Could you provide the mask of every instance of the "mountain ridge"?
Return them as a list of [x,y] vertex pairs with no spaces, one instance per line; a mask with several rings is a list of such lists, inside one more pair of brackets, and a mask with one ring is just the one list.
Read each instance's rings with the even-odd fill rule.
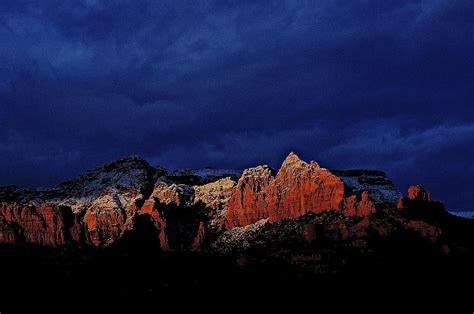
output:
[[[442,203],[431,201],[429,194],[419,185],[410,188],[408,197],[404,198],[383,172],[376,170],[327,170],[314,161],[304,162],[292,151],[282,163],[277,172],[268,166],[259,166],[242,171],[236,170],[189,169],[177,170],[170,174],[162,167],[153,167],[144,159],[138,156],[125,157],[87,171],[81,175],[49,189],[23,189],[12,186],[0,187],[0,243],[30,243],[55,247],[73,244],[105,247],[115,243],[128,233],[132,232],[140,219],[148,219],[158,232],[161,250],[204,250],[210,247],[226,232],[236,227],[243,227],[266,220],[269,225],[288,219],[299,219],[310,213],[318,215],[327,212],[335,212],[349,219],[365,219],[379,213],[387,213],[400,220],[406,207],[435,207],[437,211],[445,211]],[[374,228],[370,224],[365,228]]]

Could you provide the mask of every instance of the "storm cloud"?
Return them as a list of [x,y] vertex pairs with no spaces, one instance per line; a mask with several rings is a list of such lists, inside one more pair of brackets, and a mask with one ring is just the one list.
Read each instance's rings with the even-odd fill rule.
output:
[[327,168],[376,168],[387,172],[401,190],[405,190],[409,184],[423,184],[452,209],[465,210],[474,209],[474,146],[474,24],[471,1],[261,1],[257,3],[249,1],[41,1],[3,0],[0,4],[0,183],[25,186],[47,186],[56,184],[98,164],[127,155],[138,154],[152,162],[169,168],[210,166],[242,168],[267,163],[276,167],[291,149],[306,159],[314,159]]

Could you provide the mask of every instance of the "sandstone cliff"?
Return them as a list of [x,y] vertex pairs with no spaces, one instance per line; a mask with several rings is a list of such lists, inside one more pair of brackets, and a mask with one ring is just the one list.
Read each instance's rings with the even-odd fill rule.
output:
[[[160,247],[164,250],[197,250],[209,247],[227,230],[257,223],[261,226],[291,219],[303,218],[309,214],[336,213],[345,219],[332,225],[338,231],[340,236],[363,235],[370,229],[380,234],[388,233],[395,226],[373,218],[374,214],[389,215],[391,220],[436,240],[440,238],[441,231],[432,228],[438,228],[429,222],[426,226],[426,213],[441,215],[446,213],[442,204],[431,200],[430,194],[420,186],[409,187],[408,197],[403,198],[383,172],[370,170],[327,170],[314,161],[308,163],[302,160],[294,153],[290,153],[276,173],[270,166],[260,166],[243,171],[202,169],[192,170],[178,170],[169,175],[163,167],[152,167],[144,159],[135,156],[124,158],[89,171],[52,189],[23,189],[12,186],[0,187],[0,243],[30,243],[57,247],[69,244],[105,246],[115,243],[135,227],[137,219],[144,216],[159,235]],[[312,238],[319,227],[311,223],[306,226],[306,238]],[[235,229],[234,233],[244,234],[244,230],[255,230],[251,227],[239,231]],[[410,214],[410,222],[403,217]],[[357,221],[352,226],[346,221]]]
[[[303,161],[294,153],[290,153],[281,166],[275,176],[270,167],[262,166],[246,170],[240,179],[229,202],[227,213],[227,224],[229,228],[246,225],[268,217],[270,222],[275,222],[283,219],[299,217],[310,212],[317,213],[325,211],[339,211],[348,215],[368,215],[376,211],[376,203],[372,198],[372,194],[376,196],[375,200],[380,200],[379,189],[370,188],[366,183],[367,190],[355,189],[353,185],[347,184],[344,180],[327,169],[321,167],[314,161],[307,163]],[[391,185],[388,181],[384,183]],[[359,187],[364,185],[359,183]]]

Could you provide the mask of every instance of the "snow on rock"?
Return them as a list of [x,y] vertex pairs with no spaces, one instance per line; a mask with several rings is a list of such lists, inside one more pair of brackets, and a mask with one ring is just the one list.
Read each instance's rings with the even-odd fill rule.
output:
[[217,233],[222,229],[225,219],[227,211],[227,204],[232,195],[233,190],[237,183],[229,177],[227,177],[217,181],[200,186],[193,186],[195,195],[194,202],[196,204],[205,204],[207,210],[205,214],[208,218],[207,228],[212,232]]
[[[175,244],[187,246],[192,244],[193,250],[197,250],[209,234],[212,237],[222,230],[225,217],[227,202],[231,195],[236,182],[229,177],[223,178],[217,181],[201,185],[196,185],[192,186],[181,183],[176,183],[173,177],[162,176],[158,178],[154,186],[153,191],[141,210],[141,214],[149,214],[160,234],[162,249],[167,250],[176,249]],[[174,230],[185,230],[184,221],[188,224],[187,228],[189,232],[186,233],[180,232],[173,234]],[[189,238],[188,233],[196,232],[193,238]],[[194,239],[194,243],[187,243],[190,239]],[[175,241],[170,241],[170,239],[175,239]]]
[[268,218],[266,219],[262,219],[252,224],[247,225],[242,227],[236,227],[231,229],[224,232],[212,246],[212,248],[221,252],[230,252],[234,250],[238,247],[244,250],[250,246],[248,240],[254,238],[268,223]]
[[228,201],[231,196],[233,187],[236,185],[236,182],[229,177],[227,177],[217,181],[209,183],[204,185],[198,186],[193,187],[195,195],[194,203],[202,202],[208,207],[217,210],[224,210],[226,205]]
[[[36,219],[43,220],[52,215],[57,219],[63,219],[62,214],[65,208],[69,209],[75,216],[84,216],[83,222],[88,243],[98,246],[108,244],[119,238],[125,230],[130,229],[133,225],[132,220],[141,204],[147,196],[147,191],[151,189],[154,176],[161,171],[152,167],[143,159],[137,156],[131,156],[109,163],[86,172],[73,180],[67,181],[54,188],[46,189],[23,189],[11,186],[7,187],[0,187],[0,205],[4,208],[3,213],[22,210],[27,215],[41,215]],[[30,242],[38,243],[44,239],[46,231],[33,224],[23,226],[21,232],[32,234]],[[6,222],[10,224],[18,224],[17,219],[11,215],[12,219]],[[52,245],[61,245],[65,241],[48,241]],[[49,208],[43,214],[37,210],[40,208]],[[6,220],[6,215],[0,213],[0,219]],[[57,239],[64,235],[56,235]]]
[[376,204],[385,203],[396,204],[403,195],[397,190],[393,184],[387,177],[385,173],[381,171],[371,170],[331,170],[332,173],[336,175],[348,186],[352,193],[361,194],[365,191],[368,191],[370,197]]
[[190,206],[193,204],[194,194],[194,190],[189,186],[185,184],[178,184],[166,177],[159,177],[155,183],[153,191],[150,197],[154,198],[156,200],[161,204],[168,205],[172,204],[176,206]]
[[62,183],[57,189],[62,191],[64,195],[62,195],[61,204],[71,206],[74,212],[78,212],[91,205],[94,200],[105,192],[112,194],[121,194],[123,198],[127,199],[127,206],[133,200],[140,196],[150,183],[150,179],[154,174],[154,170],[143,158],[136,156],[132,156],[121,159],[86,172],[78,178]]
[[474,219],[474,211],[449,211],[449,213],[455,216],[471,219]]
[[173,180],[191,185],[200,185],[216,181],[225,177],[229,177],[235,180],[239,178],[243,171],[234,169],[220,169],[204,168],[202,169],[179,169],[173,172],[170,176]]

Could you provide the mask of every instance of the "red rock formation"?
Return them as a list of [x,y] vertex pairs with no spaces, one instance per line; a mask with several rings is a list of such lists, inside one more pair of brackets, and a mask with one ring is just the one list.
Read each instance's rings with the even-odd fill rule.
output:
[[290,153],[283,163],[275,179],[268,192],[269,196],[267,203],[269,204],[269,221],[272,222],[287,218],[295,218],[303,215],[309,212],[317,212],[341,209],[341,205],[344,197],[344,183],[337,177],[333,175],[326,169],[320,167],[317,163],[313,161],[308,164],[300,159],[296,154]]
[[120,194],[115,191],[105,191],[95,199],[85,211],[83,222],[86,230],[86,234],[88,242],[96,246],[101,246],[111,244],[120,238],[125,230],[130,230],[133,226],[133,219],[137,214],[138,210],[137,203],[143,196],[138,190],[131,190],[129,191],[124,191]]
[[427,201],[431,201],[431,197],[429,192],[427,192],[421,185],[417,185],[415,186],[410,186],[408,190],[408,197],[409,199]]
[[297,218],[309,212],[318,212],[334,210],[346,212],[350,215],[367,215],[375,211],[375,205],[370,198],[368,192],[363,192],[361,196],[345,197],[345,185],[340,178],[332,174],[329,170],[322,168],[314,161],[307,163],[303,161],[294,153],[290,153],[283,163],[277,174],[274,178],[269,169],[264,167],[259,167],[246,170],[240,179],[228,204],[227,219],[228,227],[244,226],[268,217],[270,222],[274,222],[288,218]]
[[[351,228],[341,227],[338,234],[343,238],[355,234],[363,234],[369,227],[383,235],[388,226],[374,226],[371,214],[378,210],[387,210],[395,208],[393,199],[399,194],[383,173],[374,171],[339,171],[337,175],[314,162],[306,163],[292,152],[285,160],[276,175],[268,165],[246,170],[236,184],[229,176],[203,185],[203,179],[197,186],[177,182],[163,170],[152,168],[143,159],[136,157],[125,158],[90,171],[79,177],[51,189],[26,190],[13,187],[0,187],[0,243],[25,242],[53,246],[62,246],[70,241],[98,246],[108,245],[120,239],[127,230],[133,230],[137,215],[149,215],[160,235],[161,249],[199,249],[205,241],[213,241],[221,234],[223,223],[228,228],[246,226],[264,220],[273,223],[286,219],[297,218],[311,212],[337,211],[346,216],[359,216],[364,218]],[[430,194],[420,186],[411,186],[407,198],[402,198],[398,204],[399,212],[413,220],[433,220],[446,213],[442,203],[431,201]],[[309,225],[305,231],[306,240],[311,242],[317,234]],[[414,230],[418,226],[412,223]],[[182,181],[184,176],[177,176]]]
[[436,214],[445,214],[446,212],[444,206],[442,202],[436,201],[431,200],[430,193],[425,190],[422,186],[418,185],[416,186],[410,186],[408,190],[408,197],[402,197],[397,204],[397,209],[409,210],[412,212],[424,213],[433,215]]
[[160,178],[155,184],[153,192],[151,196],[157,200],[162,204],[166,205],[183,206],[188,206],[192,204],[193,198],[193,191],[191,187],[187,185],[183,184],[177,184],[165,178]]
[[[153,191],[148,200],[145,201],[140,213],[142,215],[150,215],[152,221],[160,233],[160,241],[162,250],[173,250],[187,247],[193,250],[198,250],[201,246],[205,239],[205,234],[219,232],[222,226],[223,216],[225,212],[225,206],[232,193],[235,182],[229,178],[223,178],[217,181],[197,186],[191,186],[184,184],[177,184],[169,178],[165,177],[160,177],[156,182]],[[192,237],[188,238],[191,232]]]
[[72,180],[65,182],[54,188],[33,190],[21,189],[13,186],[0,188],[0,201],[2,205],[2,211],[0,219],[3,223],[5,232],[2,237],[7,241],[11,241],[12,233],[8,230],[15,230],[17,238],[22,238],[25,242],[56,246],[62,245],[69,240],[91,244],[96,246],[107,245],[119,239],[126,230],[133,228],[133,219],[145,197],[144,193],[152,183],[153,174],[164,172],[153,168],[144,160],[140,157],[132,156],[102,166],[86,172],[82,175]]
[[194,199],[193,203],[196,204],[202,203],[209,208],[217,211],[224,210],[233,192],[233,189],[236,184],[230,177],[227,177],[214,182],[203,185],[193,187],[194,193]]
[[159,232],[159,236],[160,244],[161,249],[165,251],[169,250],[169,244],[168,237],[166,233],[166,220],[162,217],[160,213],[156,207],[156,201],[152,198],[146,200],[141,209],[140,214],[143,215],[149,215],[152,221]]
[[[417,221],[422,221],[430,223],[435,223],[435,225],[440,222],[447,221],[449,218],[449,214],[446,210],[443,203],[438,201],[432,201],[428,192],[418,185],[419,186],[411,186],[408,191],[408,197],[401,198],[397,205],[397,209],[405,213],[409,222],[407,225],[408,229],[414,230],[423,236],[428,238],[434,242],[438,237],[436,233],[437,228],[432,228]],[[424,226],[432,230],[423,231]]]
[[269,214],[268,208],[269,204],[268,199],[269,196],[268,191],[271,181],[273,181],[272,170],[269,166],[260,166],[258,167],[245,170],[238,182],[228,203],[226,223],[229,228],[251,224],[261,219],[268,218]]
[[364,191],[360,196],[356,195],[351,196],[346,199],[345,204],[345,209],[346,207],[345,214],[348,216],[366,216],[370,214],[375,212],[376,208],[374,202],[370,199],[368,191]]
[[[53,204],[43,204],[35,206],[31,205],[27,206],[4,203],[2,202],[0,210],[0,218],[3,222],[1,241],[11,243],[21,241],[28,243],[38,244],[52,246],[58,246],[63,245],[70,240],[79,240],[80,234],[80,229],[70,208]],[[15,234],[15,225],[19,230]]]

